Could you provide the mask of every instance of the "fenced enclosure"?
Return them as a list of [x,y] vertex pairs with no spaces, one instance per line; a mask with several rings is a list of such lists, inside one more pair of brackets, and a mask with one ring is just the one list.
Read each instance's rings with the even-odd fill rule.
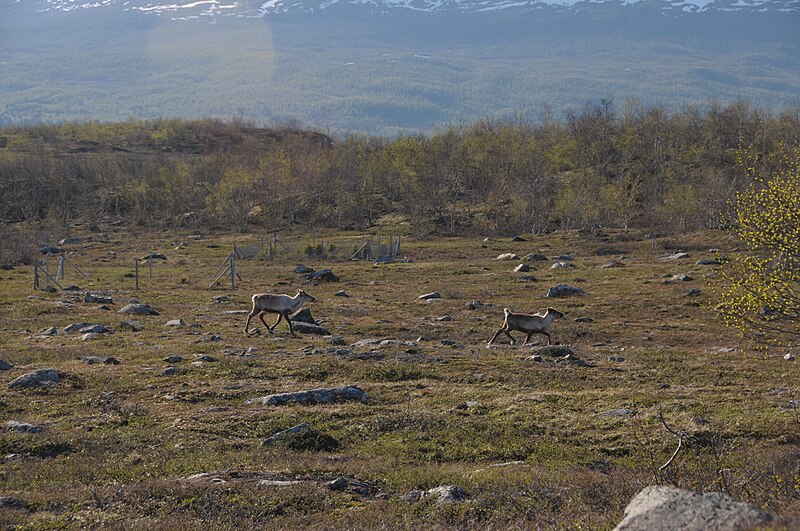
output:
[[401,243],[401,236],[387,236],[385,242],[382,236],[378,235],[374,236],[362,236],[360,245],[350,258],[354,260],[357,259],[381,261],[387,261],[399,255]]

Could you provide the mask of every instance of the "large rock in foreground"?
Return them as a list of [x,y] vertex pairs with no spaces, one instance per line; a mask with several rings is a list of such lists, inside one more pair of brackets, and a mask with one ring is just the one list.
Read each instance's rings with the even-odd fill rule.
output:
[[659,531],[676,530],[695,531],[718,530],[744,530],[780,524],[779,518],[753,505],[737,501],[721,493],[711,493],[703,494],[667,486],[648,486],[638,493],[625,509],[623,520],[616,526],[615,531]]
[[366,401],[369,397],[363,390],[356,386],[345,386],[334,388],[322,388],[305,391],[276,394],[246,400],[244,405],[283,405],[291,403],[296,403],[305,405],[324,404],[345,400]]
[[49,368],[45,369],[41,369],[22,375],[8,383],[8,387],[12,389],[37,387],[57,384],[60,380],[60,375],[59,371],[53,368]]

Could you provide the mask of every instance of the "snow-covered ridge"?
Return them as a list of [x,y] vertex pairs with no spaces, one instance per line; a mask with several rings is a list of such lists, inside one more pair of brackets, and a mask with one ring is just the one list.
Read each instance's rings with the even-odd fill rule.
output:
[[648,4],[664,12],[691,13],[710,11],[733,12],[737,11],[754,12],[800,12],[800,0],[265,0],[174,0],[162,3],[150,0],[16,0],[41,3],[40,11],[69,11],[117,7],[127,11],[166,16],[181,20],[228,16],[241,17],[260,17],[272,15],[295,13],[315,13],[344,8],[361,8],[370,13],[390,13],[395,11],[416,12],[472,12],[476,13],[513,10],[526,11],[549,9],[568,12],[588,6],[596,7],[600,4],[619,7]]

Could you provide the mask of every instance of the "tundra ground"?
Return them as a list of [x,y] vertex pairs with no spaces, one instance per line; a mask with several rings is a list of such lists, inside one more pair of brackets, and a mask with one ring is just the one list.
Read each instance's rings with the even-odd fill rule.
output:
[[[800,526],[800,369],[780,352],[760,352],[722,324],[714,310],[714,266],[696,265],[698,259],[735,256],[736,242],[720,232],[661,239],[621,233],[591,235],[567,232],[530,237],[528,242],[455,238],[404,242],[401,253],[413,262],[384,264],[345,260],[358,235],[336,234],[325,238],[338,246],[340,260],[300,259],[305,237],[286,238],[292,252],[271,260],[238,261],[242,279],[236,288],[207,288],[235,238],[231,236],[117,232],[69,246],[69,258],[91,275],[87,281],[68,269],[66,283],[114,298],[107,310],[60,293],[33,292],[31,266],[0,272],[0,357],[15,366],[0,373],[0,418],[43,427],[40,433],[3,432],[0,436],[0,523],[29,529],[97,526],[128,529],[325,528],[612,528],[632,496],[645,485],[661,482],[703,491],[722,491],[775,512]],[[301,287],[318,299],[308,306],[316,319],[346,344],[333,346],[331,336],[289,335],[285,322],[270,336],[258,321],[259,334],[244,336],[245,315],[225,312],[250,309],[250,295],[261,292],[294,293]],[[529,360],[537,346],[510,346],[503,335],[492,349],[485,345],[502,323],[504,307],[532,313],[552,306],[566,315],[550,327],[554,343],[571,347],[579,362],[544,356],[540,362]],[[274,393],[357,384],[370,400],[317,405],[245,405],[245,400]],[[5,384],[24,373],[49,366],[62,372],[60,384],[32,390],[9,389]],[[78,333],[37,338],[43,329],[84,321],[107,325],[115,331],[84,341]],[[446,503],[430,497],[414,502],[409,492],[456,484],[466,492],[466,501]],[[154,249],[169,258],[155,265],[152,282],[143,268],[140,289],[134,290],[132,259]],[[312,284],[292,271],[299,261],[315,269],[331,268],[341,281]],[[511,272],[521,261],[492,260],[505,252],[544,254],[548,260],[529,262],[531,272]],[[313,431],[271,446],[261,445],[266,436],[305,422]],[[660,408],[671,428],[687,432],[687,443],[669,467],[659,472],[678,444],[659,419]],[[587,295],[558,299],[544,298],[548,288],[563,282],[584,289]],[[160,311],[158,316],[126,316],[117,311],[133,298]],[[80,356],[114,356],[120,365],[86,364]],[[551,270],[555,257],[569,254],[574,268]],[[137,320],[145,329],[136,333],[118,327],[122,320]],[[678,249],[690,253],[689,259],[658,260]],[[427,303],[416,296],[438,290],[442,300]],[[353,345],[360,340],[384,338],[398,341]],[[168,327],[164,323],[180,317],[188,326]],[[676,274],[689,274],[691,281],[670,281]],[[168,364],[177,367],[176,375],[161,374]],[[183,362],[166,363],[166,356],[182,356]],[[624,267],[601,267],[615,260]]]

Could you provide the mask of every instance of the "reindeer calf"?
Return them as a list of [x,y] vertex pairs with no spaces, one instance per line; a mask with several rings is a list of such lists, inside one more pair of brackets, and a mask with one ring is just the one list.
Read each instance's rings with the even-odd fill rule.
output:
[[548,308],[544,314],[537,313],[532,315],[516,313],[512,313],[508,308],[504,308],[504,313],[505,319],[503,325],[494,335],[488,344],[491,345],[501,333],[505,333],[510,339],[512,345],[516,343],[515,339],[511,336],[510,331],[519,331],[527,334],[526,338],[523,344],[527,344],[533,334],[542,334],[547,336],[549,346],[551,340],[550,335],[546,330],[552,323],[554,319],[561,318],[564,314],[552,308]]
[[[289,315],[294,313],[306,302],[312,302],[316,299],[301,289],[298,289],[297,294],[293,297],[283,294],[279,295],[271,294],[257,294],[253,295],[252,300],[253,305],[252,310],[248,316],[245,328],[245,334],[247,334],[250,322],[253,316],[257,314],[259,318],[271,334],[282,318],[285,318],[289,325],[291,334],[295,335]],[[278,319],[271,328],[264,320],[264,313],[279,313]]]

